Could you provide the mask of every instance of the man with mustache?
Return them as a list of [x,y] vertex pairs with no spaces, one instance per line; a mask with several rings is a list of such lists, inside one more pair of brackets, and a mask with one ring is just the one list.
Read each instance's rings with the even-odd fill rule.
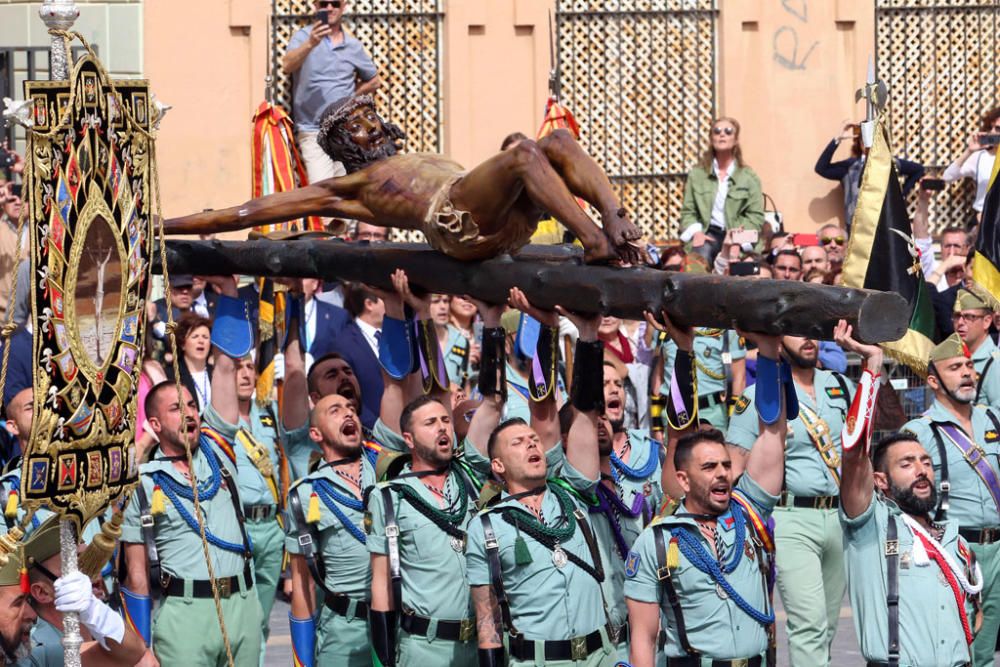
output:
[[[853,341],[850,327],[841,321],[834,336],[842,349],[860,354],[867,360],[843,435],[844,453],[840,516],[843,527],[850,598],[860,649],[869,666],[955,667],[969,665],[976,599],[983,585],[982,571],[955,522],[932,518],[937,502],[934,465],[929,451],[907,431],[889,435],[876,444],[873,455],[869,456],[881,361],[881,349]],[[952,341],[949,349],[937,350],[932,366],[953,357],[957,343]]]
[[[787,616],[790,662],[796,666],[822,667],[830,664],[830,649],[836,630],[846,585],[841,528],[837,516],[840,477],[841,435],[854,390],[852,383],[837,373],[816,368],[819,350],[818,340],[785,335],[782,339],[783,356],[790,366],[794,389],[800,407],[798,418],[789,420],[784,482],[777,507],[774,512],[777,574],[777,584]],[[738,474],[759,433],[757,417],[749,407],[755,403],[758,389],[754,386],[747,389],[736,402],[725,440],[734,446],[734,476]]]
[[[748,334],[759,350],[756,413],[760,422],[760,433],[746,462],[746,471],[735,485],[731,458],[722,433],[714,429],[689,432],[677,441],[667,459],[665,475],[673,474],[685,494],[676,512],[659,516],[639,537],[627,557],[625,591],[629,611],[631,662],[636,667],[653,667],[660,627],[667,634],[663,650],[671,667],[694,667],[705,664],[761,666],[769,644],[769,630],[774,621],[769,588],[769,538],[765,524],[779,498],[784,472],[786,414],[793,419],[798,409],[787,364],[779,360],[780,337]],[[691,331],[677,337],[679,346],[690,348]]]
[[[204,212],[165,222],[167,231],[173,234],[229,231],[312,215],[349,218],[383,226],[422,230],[431,246],[460,260],[484,259],[515,250],[526,244],[546,211],[565,225],[582,241],[588,263],[620,259],[631,263],[642,259],[644,252],[638,242],[641,235],[614,194],[608,177],[567,131],[558,130],[538,141],[522,140],[470,170],[438,154],[397,154],[404,133],[397,127],[380,119],[369,94],[343,98],[328,107],[320,122],[318,143],[332,158],[342,161],[348,175],[325,179],[299,189],[263,197],[224,210]],[[575,200],[574,195],[590,202],[601,215],[603,228],[597,226]]]
[[993,406],[1000,406],[1000,365],[995,364],[1000,355],[1000,351],[990,335],[990,327],[993,321],[993,311],[987,301],[974,292],[961,287],[957,294],[952,315],[952,323],[955,331],[970,350],[977,377],[975,403]]
[[982,623],[972,647],[972,664],[976,667],[992,665],[1000,624],[1000,459],[1000,418],[992,408],[974,404],[976,393],[976,375],[971,351],[956,333],[931,350],[927,385],[934,393],[934,402],[922,416],[905,424],[902,430],[916,439],[930,455],[937,481],[938,505],[934,521],[948,520],[958,526],[958,532],[969,544],[985,575],[985,584],[982,591]]

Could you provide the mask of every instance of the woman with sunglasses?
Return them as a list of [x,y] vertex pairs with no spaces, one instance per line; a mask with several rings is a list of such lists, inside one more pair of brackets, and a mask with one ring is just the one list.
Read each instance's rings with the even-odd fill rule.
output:
[[762,191],[760,181],[755,172],[744,164],[739,143],[739,123],[734,119],[722,116],[713,123],[709,139],[710,145],[703,155],[698,165],[691,169],[687,178],[680,222],[681,232],[680,238],[711,264],[720,249],[727,230],[737,228],[760,231],[764,224]]
[[[852,123],[845,123],[840,134],[831,140],[820,155],[814,168],[815,172],[820,176],[827,179],[841,182],[844,194],[844,221],[849,232],[857,200],[867,150],[861,140],[860,125]],[[899,174],[904,178],[903,189],[904,196],[908,195],[924,174],[924,166],[915,162],[896,158],[896,167]],[[851,156],[846,159],[833,162],[833,156],[842,141],[851,141]]]
[[998,140],[1000,140],[1000,106],[992,109],[983,116],[979,132],[970,135],[965,152],[943,172],[942,179],[949,182],[965,178],[975,179],[976,184],[976,195],[973,204],[977,219],[981,215],[986,193],[996,156]]

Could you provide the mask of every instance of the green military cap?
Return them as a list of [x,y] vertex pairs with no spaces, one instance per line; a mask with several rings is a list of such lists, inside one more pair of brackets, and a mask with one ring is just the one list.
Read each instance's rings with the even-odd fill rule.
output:
[[509,309],[501,315],[501,325],[507,334],[508,335],[516,335],[518,331],[520,322],[521,312],[515,309]]
[[960,288],[957,293],[953,312],[957,313],[968,310],[975,310],[979,309],[992,310],[991,306],[980,296],[976,292],[968,290],[964,288]]
[[60,531],[59,516],[53,515],[31,534],[24,544],[24,557],[26,567],[30,568],[35,564],[40,563],[60,553]]
[[971,353],[968,347],[962,340],[957,333],[954,333],[932,349],[930,355],[930,362],[940,361],[960,357],[971,358]]

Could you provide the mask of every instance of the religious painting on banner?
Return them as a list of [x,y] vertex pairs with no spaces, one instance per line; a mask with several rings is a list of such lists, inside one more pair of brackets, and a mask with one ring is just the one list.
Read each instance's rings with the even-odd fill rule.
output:
[[34,416],[30,440],[23,453],[22,500],[29,509],[43,505],[81,526],[131,489],[138,477],[135,458],[136,392],[142,357],[145,299],[149,275],[152,159],[151,111],[147,80],[111,80],[92,54],[77,60],[69,81],[25,81],[25,96],[33,101],[35,122],[28,132],[28,164],[25,187],[30,216],[34,377]]

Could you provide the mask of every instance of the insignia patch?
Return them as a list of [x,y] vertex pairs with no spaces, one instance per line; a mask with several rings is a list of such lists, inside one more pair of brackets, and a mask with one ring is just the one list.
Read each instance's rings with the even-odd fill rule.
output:
[[631,578],[637,574],[640,561],[640,554],[634,551],[629,551],[626,561],[625,568],[626,577]]
[[373,521],[372,516],[370,512],[365,512],[363,518],[363,527],[367,536],[371,534]]
[[457,345],[452,347],[451,353],[461,357],[465,357],[467,352],[466,348]]
[[834,398],[838,398],[843,396],[844,394],[843,390],[839,387],[829,387],[825,389],[828,397]]
[[751,402],[750,399],[744,396],[739,396],[741,397],[737,398],[734,404],[734,410],[736,414],[741,414],[746,411],[749,406]]
[[264,426],[271,427],[275,424],[274,420],[268,415],[263,415],[259,417],[260,423]]
[[995,430],[987,430],[984,435],[984,439],[988,442],[994,442],[1000,439],[1000,434]]

